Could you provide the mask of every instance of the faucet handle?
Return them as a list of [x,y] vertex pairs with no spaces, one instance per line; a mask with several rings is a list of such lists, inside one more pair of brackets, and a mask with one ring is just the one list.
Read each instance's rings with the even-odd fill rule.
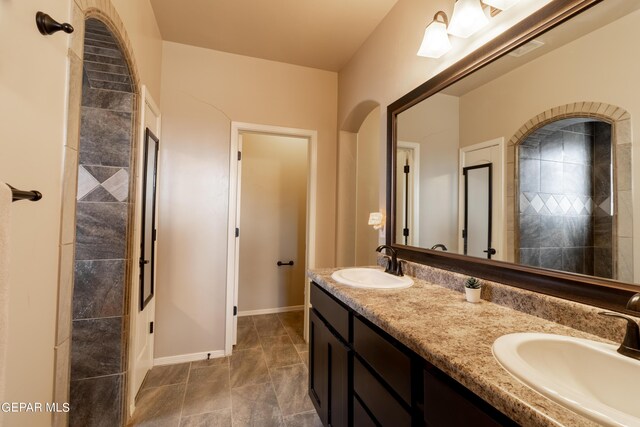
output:
[[386,273],[391,273],[391,263],[392,261],[391,256],[387,255],[382,255],[382,256],[385,260],[386,261],[385,270]]
[[404,276],[402,265],[407,262],[404,260],[398,260],[397,264],[397,268],[396,275],[401,277]]
[[640,312],[640,292],[635,294],[629,299],[629,300],[626,307],[627,309]]
[[623,342],[618,350],[619,353],[636,358],[640,360],[640,327],[636,321],[631,317],[614,312],[600,312],[597,314],[623,319],[627,321],[627,330]]

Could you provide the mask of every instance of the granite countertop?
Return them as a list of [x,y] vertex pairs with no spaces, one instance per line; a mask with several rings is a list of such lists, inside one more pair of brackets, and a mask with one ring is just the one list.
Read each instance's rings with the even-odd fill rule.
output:
[[518,332],[542,332],[584,338],[602,342],[609,342],[602,338],[487,301],[475,304],[467,303],[462,293],[415,278],[413,287],[397,290],[374,290],[354,288],[339,284],[330,278],[335,269],[317,269],[308,272],[308,276],[316,283],[357,312],[362,315],[421,356],[427,361],[443,371],[496,408],[523,426],[597,426],[598,424],[561,406],[534,391],[517,380],[501,367],[492,354],[492,344],[501,335]]

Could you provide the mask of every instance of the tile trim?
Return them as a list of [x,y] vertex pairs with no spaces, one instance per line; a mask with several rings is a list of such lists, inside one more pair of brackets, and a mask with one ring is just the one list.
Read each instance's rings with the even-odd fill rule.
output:
[[[130,166],[134,172],[137,165],[136,156],[139,137],[139,105],[136,101],[141,89],[140,75],[132,45],[124,24],[115,8],[110,0],[73,0],[71,4],[71,22],[76,31],[72,37],[68,52],[68,61],[82,64],[84,53],[85,21],[89,18],[99,19],[108,27],[118,42],[127,62],[132,81],[133,107],[132,117],[133,127],[131,136],[132,140],[132,158]],[[82,93],[71,81],[68,97],[67,110],[66,147],[75,151],[77,159],[80,128],[80,108]],[[58,304],[56,336],[60,335],[61,319],[67,318],[70,313],[61,313],[60,309],[71,310],[73,293],[67,291],[63,280],[65,269],[60,258],[58,276]],[[62,206],[73,205],[72,209],[63,209],[61,221],[73,219],[75,224],[76,209],[75,202],[76,196],[75,191],[69,191],[62,195]],[[123,422],[128,418],[124,403],[127,399],[128,356],[123,353],[123,378],[122,382]],[[54,378],[54,389],[59,390],[61,399],[66,394],[66,400],[69,401],[70,378]],[[62,426],[68,424],[68,417],[64,414],[55,413],[52,418],[53,425]],[[55,373],[62,372],[70,366],[70,357],[65,360],[56,360]],[[68,171],[65,164],[65,176],[74,185],[77,179],[77,166]],[[128,303],[128,293],[131,271],[127,269],[125,281],[125,303]],[[128,323],[123,330],[123,350],[128,348],[129,330]],[[135,200],[135,184],[132,179],[131,187],[129,193],[131,200]],[[70,243],[65,236],[60,235],[60,245],[67,243],[75,244],[75,236]],[[76,76],[69,65],[67,72],[70,78]],[[133,239],[128,238],[127,248],[129,254]],[[131,224],[133,209],[129,208],[128,220]],[[80,82],[75,82],[81,84],[82,76],[80,74]],[[61,297],[69,300],[61,301]],[[127,304],[124,310],[128,310]]]

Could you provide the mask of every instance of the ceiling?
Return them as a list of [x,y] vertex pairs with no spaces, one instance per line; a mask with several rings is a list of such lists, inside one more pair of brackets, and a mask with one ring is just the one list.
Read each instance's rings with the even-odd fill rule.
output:
[[346,64],[398,0],[180,0],[150,0],[164,40],[243,55],[338,72]]

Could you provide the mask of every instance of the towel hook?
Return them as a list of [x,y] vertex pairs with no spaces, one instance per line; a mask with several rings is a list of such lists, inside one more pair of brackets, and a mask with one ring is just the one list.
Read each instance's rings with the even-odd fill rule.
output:
[[59,31],[63,31],[68,34],[72,34],[74,30],[73,26],[68,23],[63,23],[61,24],[45,13],[38,11],[36,15],[36,21],[37,27],[39,31],[42,35],[51,35]]

